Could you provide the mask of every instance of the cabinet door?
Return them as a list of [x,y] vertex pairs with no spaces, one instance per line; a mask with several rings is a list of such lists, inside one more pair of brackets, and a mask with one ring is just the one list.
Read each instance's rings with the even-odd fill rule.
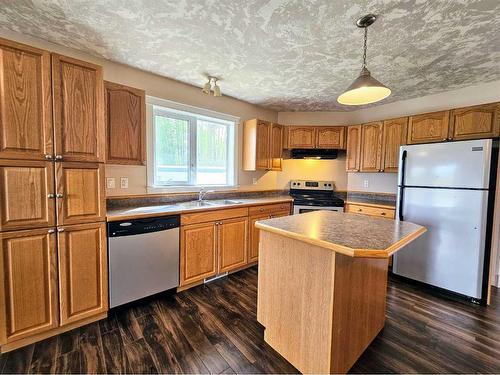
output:
[[271,124],[269,122],[263,121],[258,120],[256,128],[256,170],[268,170],[270,167],[270,128]]
[[218,234],[219,265],[218,269],[220,273],[230,271],[245,265],[247,262],[247,243],[248,235],[247,231],[248,225],[248,217],[242,218],[228,219],[221,222],[218,226]]
[[382,141],[383,155],[382,171],[386,172],[398,172],[399,156],[399,150],[401,146],[406,144],[408,118],[406,117],[383,121],[383,137]]
[[382,132],[383,122],[374,122],[372,123],[364,124],[361,128],[361,147],[360,170],[362,172],[380,172],[382,168],[381,165],[382,157]]
[[449,125],[449,119],[450,111],[440,111],[442,112],[437,112],[413,116],[409,116],[408,129],[407,144],[429,143],[446,141],[448,139]]
[[184,286],[204,279],[216,275],[217,271],[217,252],[216,227],[214,222],[207,222],[209,223],[194,224],[181,227],[181,238],[180,243],[181,247],[180,256],[180,285]]
[[105,135],[104,116],[104,96],[102,72],[102,67],[60,55],[52,54],[53,99],[54,103],[55,153],[65,161],[98,162],[104,162]]
[[0,38],[0,158],[42,160],[52,157],[53,152],[52,109],[50,73],[50,56],[48,52],[25,45],[13,42]]
[[278,124],[272,123],[270,127],[270,169],[276,171],[282,171],[282,164],[283,142],[283,126]]
[[54,167],[52,162],[36,161],[10,160],[0,160],[0,231],[46,227],[55,225]]
[[262,215],[254,215],[249,217],[249,235],[248,258],[248,262],[254,262],[258,260],[259,248],[259,233],[260,233],[259,229],[255,227],[255,223],[259,220],[264,220],[269,218],[271,216],[268,214],[264,214]]
[[56,163],[56,178],[57,224],[62,225],[91,222],[104,221],[106,208],[105,201],[105,172],[104,165],[99,163],[71,163],[63,162],[61,163]]
[[450,137],[455,140],[461,140],[498,137],[500,130],[500,103],[494,103],[492,104],[482,105],[452,110],[450,118]]
[[109,82],[105,82],[105,112],[106,128],[107,132],[106,137],[107,144],[106,155],[106,162],[112,164],[120,164],[143,165],[145,161],[145,91],[130,87]]
[[14,341],[58,327],[57,266],[54,229],[45,228],[26,231],[4,232],[0,234],[1,251],[0,258],[0,343],[4,343]]
[[346,168],[347,172],[359,172],[360,166],[360,161],[361,139],[361,125],[357,125],[355,126],[349,126],[347,129],[347,153]]
[[336,149],[345,149],[345,127],[340,126],[338,127],[317,127],[317,135],[316,146],[317,148]]
[[289,148],[293,149],[294,148],[314,148],[316,139],[316,128],[311,126],[301,127],[294,126],[290,126],[288,132],[288,138],[289,136],[288,144]]
[[106,312],[108,308],[107,252],[106,247],[106,230],[105,223],[87,224],[59,227],[58,232],[59,273],[60,293],[60,307],[61,325],[67,324]]

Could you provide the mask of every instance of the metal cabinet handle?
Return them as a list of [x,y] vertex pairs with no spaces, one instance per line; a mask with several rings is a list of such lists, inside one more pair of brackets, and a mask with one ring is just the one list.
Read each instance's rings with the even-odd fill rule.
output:
[[362,212],[362,209],[360,208],[359,207],[358,212]]
[[49,234],[51,234],[55,233],[55,230],[54,229],[50,229],[46,232]]
[[56,198],[63,198],[64,195],[60,193],[58,193],[54,196],[56,196]]
[[55,194],[51,193],[50,192],[47,196],[47,198],[52,199],[53,199],[57,196]]
[[48,160],[53,160],[53,155],[49,154],[45,154],[45,159]]
[[58,233],[63,232],[64,232],[65,229],[63,228],[57,228],[57,232],[60,232]]
[[384,212],[382,212],[381,215],[384,216],[387,214]]
[[55,158],[55,160],[62,160],[63,159],[62,155],[56,155]]

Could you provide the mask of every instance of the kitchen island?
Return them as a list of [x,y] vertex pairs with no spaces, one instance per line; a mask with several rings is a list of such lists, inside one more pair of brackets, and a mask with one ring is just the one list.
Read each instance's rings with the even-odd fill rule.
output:
[[260,230],[257,319],[265,328],[264,340],[299,370],[303,373],[346,373],[384,326],[389,257],[425,232],[425,228],[414,223],[329,211],[316,211],[299,215],[260,221],[255,224]]

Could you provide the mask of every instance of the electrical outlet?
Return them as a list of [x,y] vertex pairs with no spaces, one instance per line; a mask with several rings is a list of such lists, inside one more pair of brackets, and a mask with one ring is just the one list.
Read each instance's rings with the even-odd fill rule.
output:
[[363,186],[364,188],[368,188],[369,186],[369,180],[363,180]]
[[252,180],[253,185],[257,185],[258,181],[258,179],[254,177]]
[[125,189],[129,188],[128,187],[128,178],[126,177],[121,177],[120,180],[120,188]]
[[116,182],[115,178],[107,178],[106,181],[107,183],[106,184],[108,189],[114,189],[116,186]]

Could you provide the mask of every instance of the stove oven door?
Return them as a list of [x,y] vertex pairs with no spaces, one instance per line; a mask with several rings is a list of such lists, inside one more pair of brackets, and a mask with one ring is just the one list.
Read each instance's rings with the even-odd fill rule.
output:
[[343,212],[345,208],[341,207],[321,206],[300,205],[294,205],[294,209],[293,212],[294,214],[298,214],[315,211],[322,210],[327,210],[332,211]]

